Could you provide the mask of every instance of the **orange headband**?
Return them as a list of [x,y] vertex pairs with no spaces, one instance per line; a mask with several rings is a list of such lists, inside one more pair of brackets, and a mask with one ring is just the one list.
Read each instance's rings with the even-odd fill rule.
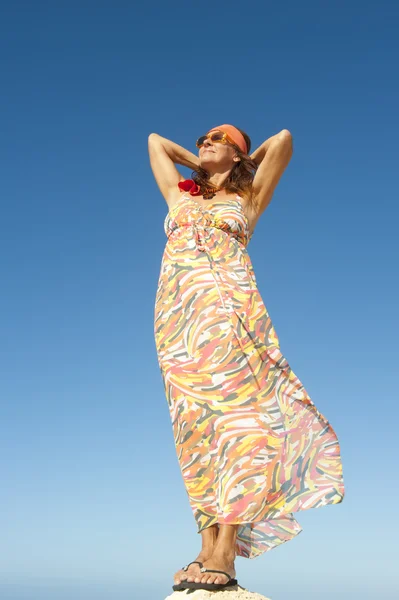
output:
[[244,154],[247,154],[247,145],[244,137],[241,133],[237,128],[233,126],[228,124],[224,124],[217,127],[212,128],[209,132],[217,130],[225,132],[231,138]]

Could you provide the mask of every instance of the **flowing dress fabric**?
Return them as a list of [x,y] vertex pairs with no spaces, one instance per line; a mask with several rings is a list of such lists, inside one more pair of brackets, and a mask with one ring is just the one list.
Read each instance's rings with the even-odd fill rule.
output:
[[162,259],[155,304],[154,329],[157,354],[171,416],[177,455],[189,500],[199,532],[214,524],[238,524],[236,548],[237,555],[252,558],[296,536],[302,529],[292,512],[340,503],[345,496],[339,442],[331,424],[317,409],[280,350],[278,338],[258,288],[252,264],[246,248],[250,239],[249,226],[240,198],[211,202],[205,208],[185,192],[166,216],[164,226],[168,238]]

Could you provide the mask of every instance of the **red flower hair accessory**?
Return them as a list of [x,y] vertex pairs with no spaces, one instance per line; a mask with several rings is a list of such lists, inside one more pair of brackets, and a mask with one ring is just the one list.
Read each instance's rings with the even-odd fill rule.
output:
[[178,183],[178,186],[181,191],[189,192],[191,196],[196,196],[201,195],[201,191],[200,186],[197,185],[193,180],[189,179],[188,179]]

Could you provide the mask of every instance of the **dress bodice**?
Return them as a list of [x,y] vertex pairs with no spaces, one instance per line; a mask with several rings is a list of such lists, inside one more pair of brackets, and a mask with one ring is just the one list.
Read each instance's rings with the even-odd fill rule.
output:
[[164,222],[164,227],[167,238],[180,227],[193,227],[196,233],[197,249],[204,250],[203,246],[207,230],[213,227],[217,228],[231,235],[246,247],[253,235],[249,233],[249,223],[244,211],[242,203],[238,195],[233,199],[211,202],[205,207],[195,200],[195,198],[186,193],[184,193],[167,215]]

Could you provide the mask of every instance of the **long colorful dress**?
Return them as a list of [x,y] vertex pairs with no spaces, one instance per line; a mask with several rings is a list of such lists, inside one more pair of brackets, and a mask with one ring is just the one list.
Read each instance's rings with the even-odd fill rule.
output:
[[331,424],[317,409],[280,350],[279,340],[259,291],[251,261],[246,248],[250,239],[249,226],[240,198],[210,201],[206,209],[187,193],[183,194],[163,221],[167,239],[162,259],[155,304],[154,325],[155,342],[173,427],[177,455],[198,532],[214,524],[238,524],[236,548],[237,555],[252,558],[296,536],[303,530],[293,516],[293,512],[342,502],[344,487],[339,442]]

